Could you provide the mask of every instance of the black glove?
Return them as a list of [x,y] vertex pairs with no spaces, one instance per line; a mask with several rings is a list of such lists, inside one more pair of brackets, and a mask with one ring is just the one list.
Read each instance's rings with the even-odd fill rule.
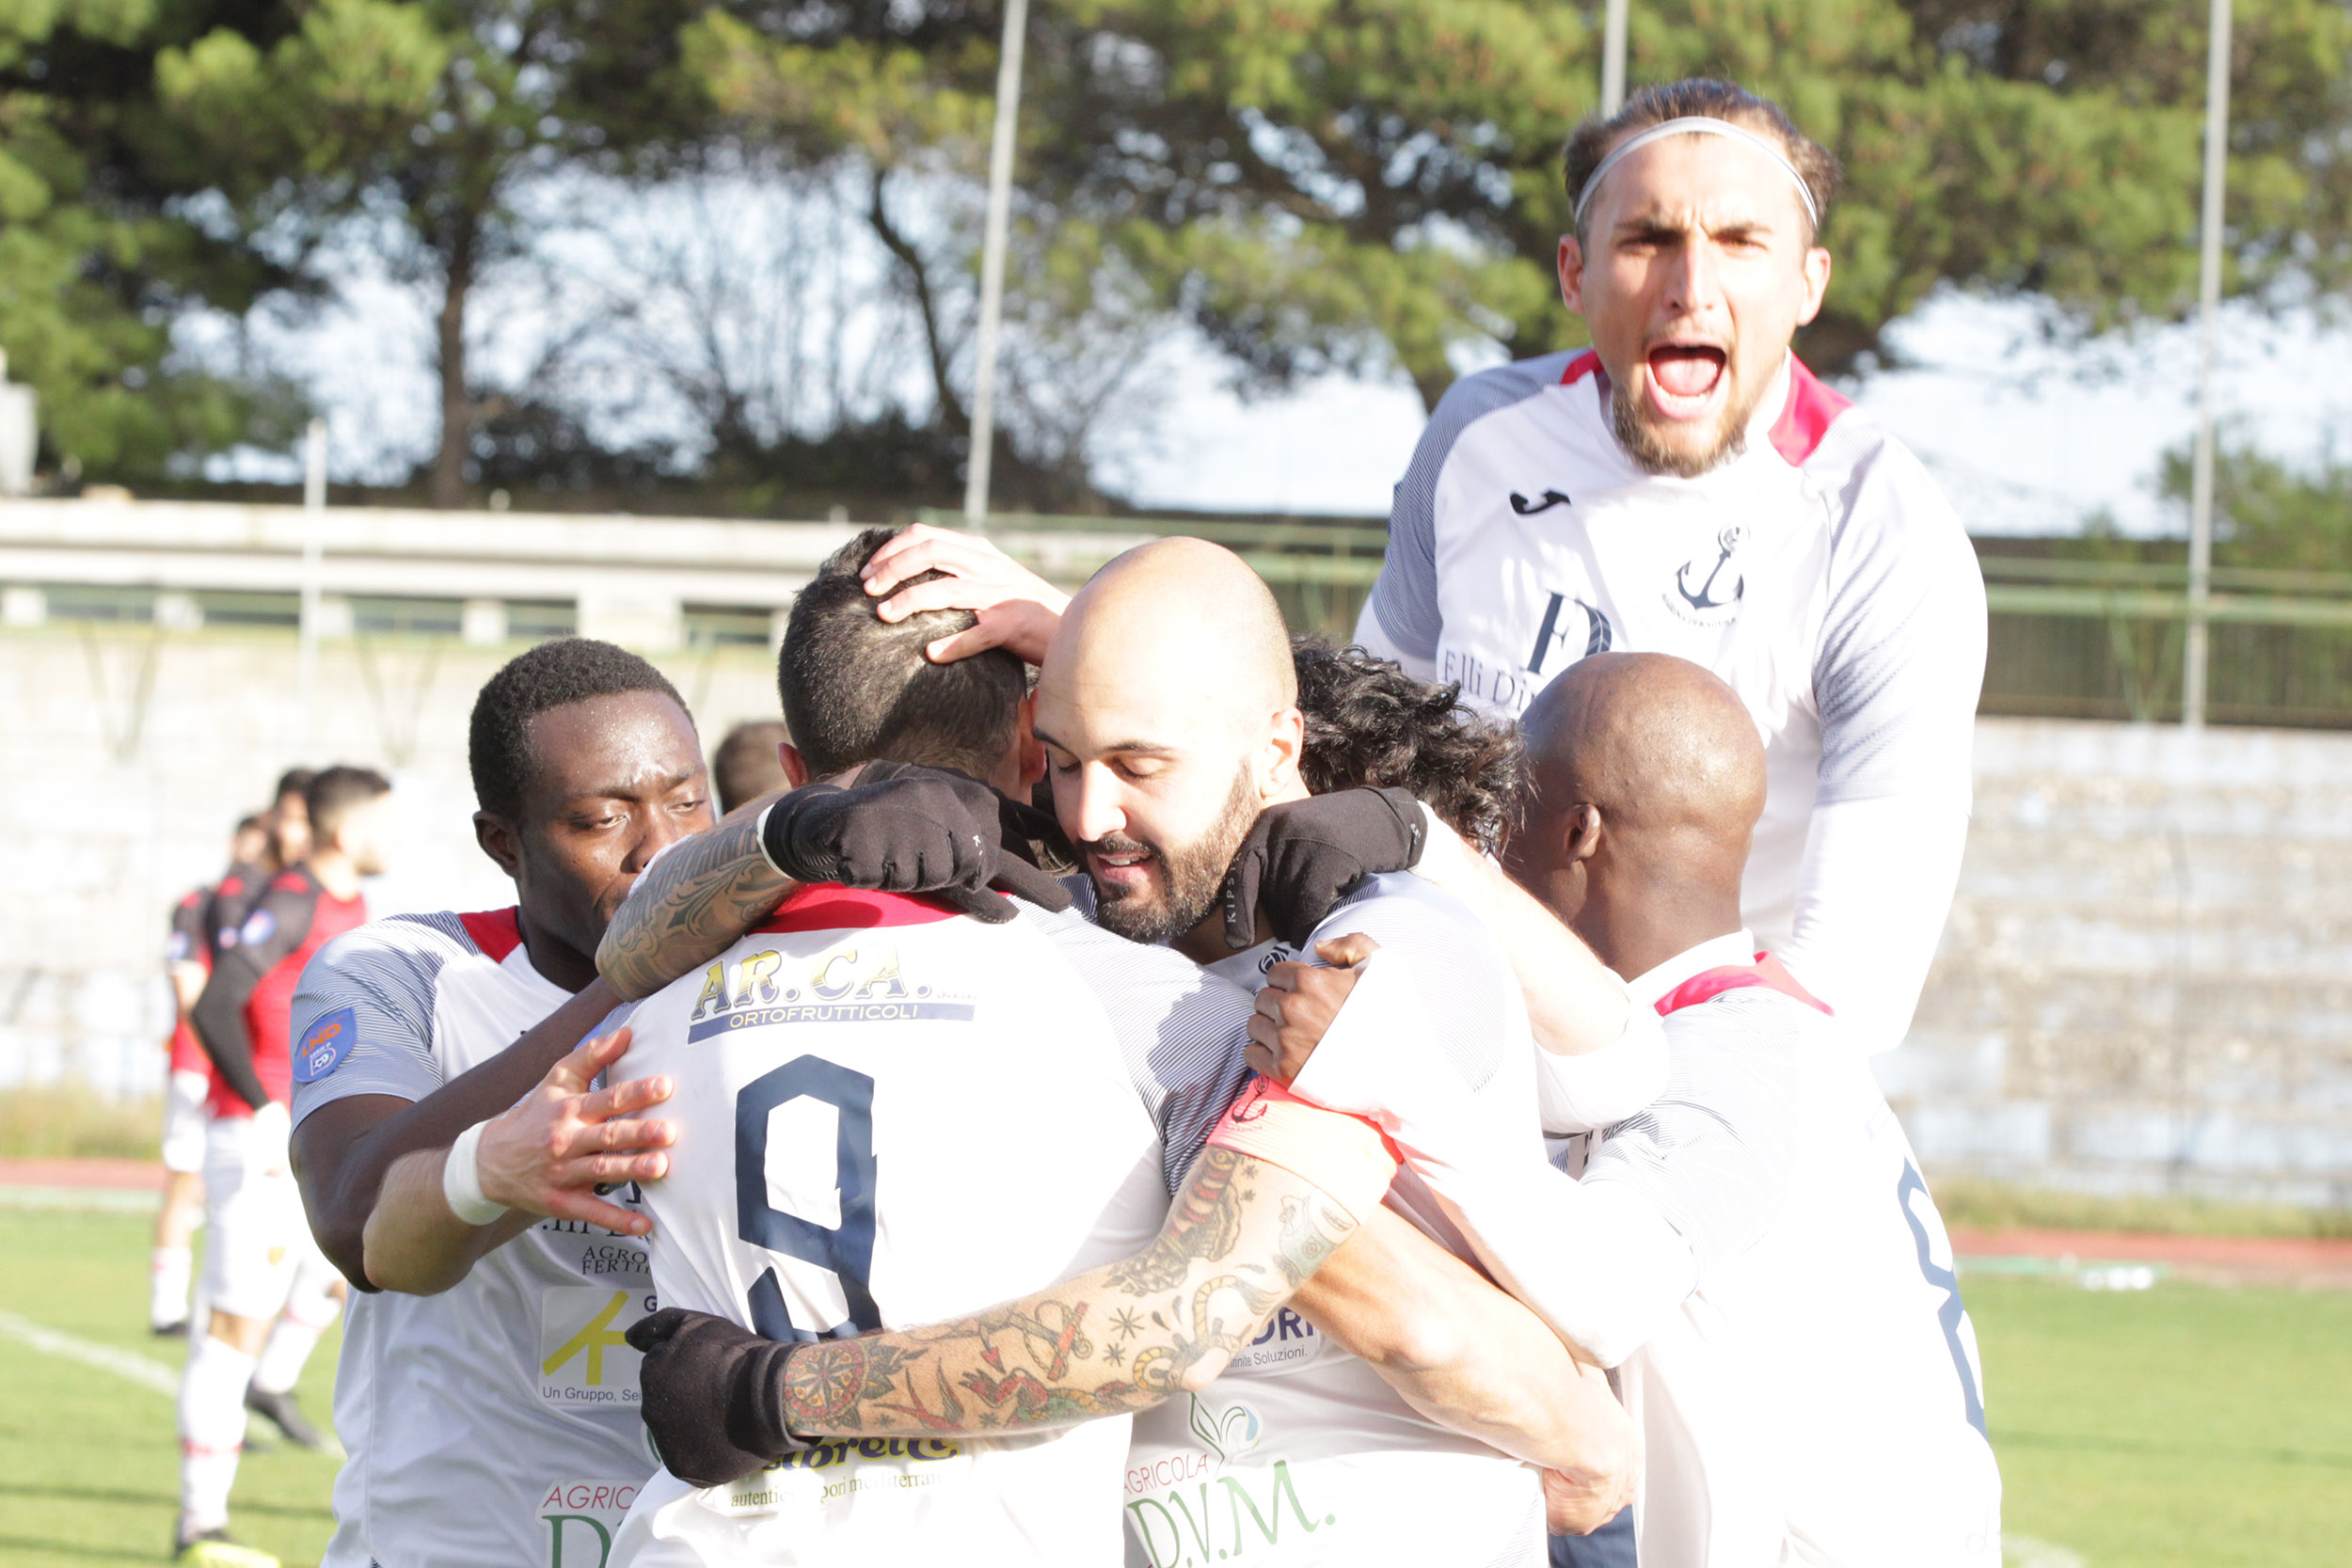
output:
[[679,1308],[663,1308],[638,1321],[626,1332],[629,1344],[644,1354],[640,1372],[642,1415],[664,1465],[677,1478],[698,1487],[724,1484],[762,1470],[777,1459],[815,1446],[784,1430],[778,1390],[791,1345],[769,1340],[723,1318]]
[[1422,808],[1410,792],[1401,788],[1357,787],[1277,805],[1263,811],[1235,858],[1223,891],[1228,945],[1236,952],[1254,945],[1261,909],[1278,937],[1295,949],[1302,949],[1340,895],[1367,875],[1408,869],[1419,861],[1427,835]]
[[799,881],[905,893],[927,893],[980,920],[999,924],[1015,918],[1013,904],[987,888],[994,883],[1049,910],[1067,909],[1071,899],[1057,880],[1004,848],[1004,800],[986,785],[957,772],[891,764],[868,766],[854,785],[810,784],[782,799],[769,813],[762,830],[762,846],[775,868]]

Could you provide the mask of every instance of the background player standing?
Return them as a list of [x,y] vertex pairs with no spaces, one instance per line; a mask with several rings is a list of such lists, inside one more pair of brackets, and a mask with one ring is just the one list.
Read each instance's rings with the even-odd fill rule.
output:
[[[207,914],[218,884],[193,888],[173,906],[165,966],[175,1002],[174,1028],[167,1046],[168,1061],[161,1155],[167,1174],[163,1201],[158,1211],[151,1261],[150,1324],[159,1337],[187,1333],[193,1259],[191,1241],[203,1217],[202,1175],[208,1104],[214,1084],[210,1061],[188,1018],[212,971],[212,948],[207,933]],[[241,818],[230,839],[230,866],[254,863],[268,853],[266,831],[260,816]]]
[[1982,578],[1960,522],[1916,458],[1873,420],[1816,380],[1789,350],[1792,333],[1820,311],[1832,259],[1815,241],[1836,182],[1835,161],[1771,103],[1721,82],[1690,81],[1639,90],[1615,116],[1579,126],[1565,159],[1577,226],[1558,247],[1563,301],[1585,319],[1594,347],[1479,372],[1446,392],[1396,489],[1386,558],[1356,638],[1423,677],[1460,683],[1466,703],[1510,717],[1577,659],[1610,649],[1674,653],[1711,669],[1739,691],[1766,743],[1771,789],[1742,887],[1746,921],[1869,1052],[1893,1048],[1906,1032],[1956,884],[1971,798],[1970,753],[1987,637]]
[[[275,1560],[227,1539],[228,1499],[241,1452],[246,1412],[264,1343],[293,1291],[303,1261],[315,1256],[288,1166],[291,1085],[289,1006],[304,963],[329,940],[365,922],[360,878],[382,872],[389,825],[388,780],[371,770],[339,766],[313,776],[305,791],[305,823],[311,838],[309,859],[275,876],[238,925],[234,944],[224,942],[191,1018],[217,1073],[205,1163],[208,1240],[204,1288],[212,1311],[206,1333],[193,1337],[181,1389],[182,1504],[175,1548],[184,1561],[215,1568],[244,1568]],[[326,1299],[331,1272],[319,1260],[310,1270],[311,1295]],[[332,1317],[324,1310],[305,1319],[310,1345]]]

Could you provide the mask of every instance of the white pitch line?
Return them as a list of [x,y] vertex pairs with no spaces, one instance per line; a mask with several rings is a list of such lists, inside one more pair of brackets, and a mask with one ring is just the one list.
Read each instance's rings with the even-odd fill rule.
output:
[[[0,1311],[0,1334],[22,1341],[37,1351],[89,1365],[176,1400],[182,1377],[173,1368],[141,1355],[75,1337],[5,1311]],[[247,1443],[268,1444],[276,1435],[250,1413],[246,1418]]]
[[2030,1537],[2005,1533],[2003,1544],[2005,1560],[2010,1568],[2085,1568],[2085,1558],[2062,1545]]

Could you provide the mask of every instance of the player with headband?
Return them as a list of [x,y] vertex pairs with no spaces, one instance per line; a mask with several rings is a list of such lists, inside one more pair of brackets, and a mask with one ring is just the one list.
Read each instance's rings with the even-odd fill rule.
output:
[[1986,647],[1982,579],[1960,522],[1919,462],[1883,428],[1815,378],[1789,350],[1792,334],[1820,311],[1833,266],[1818,237],[1836,184],[1836,162],[1770,103],[1722,82],[1686,81],[1637,91],[1617,115],[1580,125],[1565,155],[1576,227],[1558,245],[1563,301],[1585,319],[1593,347],[1505,365],[1463,379],[1441,401],[1395,494],[1387,558],[1356,637],[1426,678],[1461,683],[1466,703],[1513,718],[1578,659],[1608,650],[1673,653],[1711,669],[1740,695],[1766,743],[1771,788],[1743,882],[1743,918],[1811,990],[1834,1005],[1845,1036],[1868,1052],[1892,1048],[1907,1030],[1956,882],[1970,802],[1970,742]]

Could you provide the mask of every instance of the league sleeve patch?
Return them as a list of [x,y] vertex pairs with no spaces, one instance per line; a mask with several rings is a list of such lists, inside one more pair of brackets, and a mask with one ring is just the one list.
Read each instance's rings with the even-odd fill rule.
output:
[[301,1084],[313,1084],[333,1073],[357,1043],[356,1008],[348,1006],[320,1016],[303,1037],[293,1062],[294,1082]]
[[239,930],[238,938],[240,945],[252,946],[265,942],[276,932],[277,923],[273,914],[267,909],[257,909],[251,912]]

